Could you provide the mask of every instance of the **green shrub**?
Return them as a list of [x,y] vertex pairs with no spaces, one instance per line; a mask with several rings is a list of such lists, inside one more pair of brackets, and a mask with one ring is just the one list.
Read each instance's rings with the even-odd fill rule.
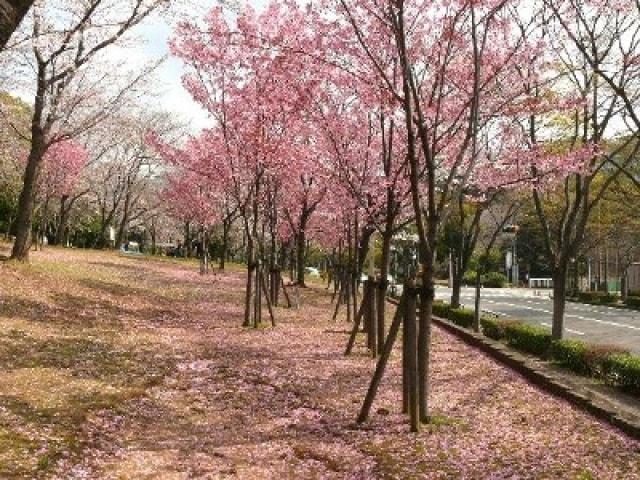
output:
[[620,299],[619,295],[605,292],[590,291],[592,292],[578,292],[578,299],[582,302],[598,304],[603,304],[616,303]]
[[451,308],[450,304],[441,301],[437,301],[433,303],[432,311],[433,315],[444,319],[448,318],[449,311]]
[[505,327],[505,337],[509,345],[519,350],[536,355],[543,356],[547,351],[551,343],[551,335],[548,329],[533,326],[520,322],[509,322]]
[[586,359],[587,345],[581,341],[573,340],[556,340],[552,342],[548,353],[551,358],[566,367],[577,373],[584,374],[590,374],[590,368]]
[[476,279],[476,271],[472,270],[469,270],[464,273],[463,278],[463,283],[467,285],[475,285]]
[[601,378],[607,379],[609,375],[608,372],[610,368],[610,359],[615,356],[627,354],[627,352],[617,346],[609,345],[590,344],[574,340],[558,340],[552,342],[551,346],[548,353],[550,357],[576,373]]
[[606,304],[607,303],[618,303],[621,297],[617,294],[613,294],[609,293],[607,294],[606,294],[602,297],[601,302],[602,303]]
[[474,310],[462,308],[456,309],[450,309],[448,313],[448,319],[455,324],[465,328],[469,328],[473,326],[474,314]]
[[640,356],[629,354],[631,353],[620,353],[609,356],[604,364],[604,378],[610,383],[632,390],[636,392],[640,391]]
[[640,308],[640,296],[627,296],[624,303],[628,306],[631,307],[636,308]]
[[504,287],[507,281],[507,277],[503,274],[498,272],[490,272],[484,276],[482,283],[483,283],[483,286],[491,288],[500,288]]
[[497,318],[487,317],[482,317],[480,321],[482,331],[484,335],[495,340],[499,340],[503,339],[505,335],[504,330],[504,322]]

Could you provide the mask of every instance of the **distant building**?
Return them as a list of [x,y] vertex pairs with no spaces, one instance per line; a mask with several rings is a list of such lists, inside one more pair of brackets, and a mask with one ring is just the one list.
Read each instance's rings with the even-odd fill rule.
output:
[[627,272],[628,284],[628,291],[636,292],[640,291],[640,262],[636,262],[631,264],[628,268]]

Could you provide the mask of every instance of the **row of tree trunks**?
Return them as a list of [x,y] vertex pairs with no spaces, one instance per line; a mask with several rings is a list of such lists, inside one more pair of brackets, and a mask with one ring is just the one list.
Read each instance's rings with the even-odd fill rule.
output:
[[[425,336],[425,332],[420,332],[421,325],[417,315],[418,309],[418,299],[423,305],[423,297],[428,296],[424,290],[413,282],[409,282],[405,286],[388,333],[384,339],[383,346],[371,381],[358,416],[358,422],[362,423],[368,419],[379,387],[401,326],[403,330],[402,343],[402,412],[408,414],[411,432],[418,432],[422,423],[427,422],[428,418],[422,409],[421,404],[426,403],[422,397],[428,391],[421,387],[420,348],[420,338]],[[360,320],[366,316],[366,302],[363,301],[354,329],[351,333],[345,356],[351,352]],[[370,288],[366,288],[365,296],[370,296]],[[431,337],[428,331],[426,336]]]
[[355,316],[355,320],[351,332],[345,351],[345,355],[351,355],[353,347],[362,322],[363,326],[363,330],[366,335],[366,344],[371,354],[372,358],[376,358],[378,354],[378,345],[376,337],[378,335],[376,310],[377,306],[377,301],[376,296],[378,291],[376,282],[372,279],[368,279],[364,284],[362,301]]

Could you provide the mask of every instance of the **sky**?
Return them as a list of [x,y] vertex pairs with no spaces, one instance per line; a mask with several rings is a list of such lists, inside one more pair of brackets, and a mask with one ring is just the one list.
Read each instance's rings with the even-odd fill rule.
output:
[[[172,35],[173,28],[166,19],[155,16],[140,26],[137,32],[143,39],[143,45],[133,53],[128,49],[128,53],[139,57],[135,61],[146,62],[158,60],[164,56],[169,55],[159,70],[157,76],[159,83],[159,109],[173,113],[190,128],[194,133],[210,125],[210,120],[207,114],[191,97],[182,85],[183,66],[181,61],[169,54],[168,42]],[[202,1],[203,7],[211,8],[213,1]]]
[[[183,66],[181,61],[169,55],[169,57],[159,71],[158,78],[161,84],[160,109],[173,112],[188,125],[191,131],[196,132],[205,127],[210,126],[211,122],[206,113],[191,97],[182,85]],[[172,35],[173,27],[167,19],[156,15],[150,18],[138,28],[137,33],[144,39],[144,45],[135,53],[140,57],[137,61],[146,62],[156,60],[161,58],[169,53],[168,42]],[[173,19],[185,16],[189,17],[206,14],[214,5],[219,3],[215,0],[176,0],[169,17]],[[263,8],[267,0],[246,0],[257,10]],[[239,4],[241,0],[225,0],[225,4]]]

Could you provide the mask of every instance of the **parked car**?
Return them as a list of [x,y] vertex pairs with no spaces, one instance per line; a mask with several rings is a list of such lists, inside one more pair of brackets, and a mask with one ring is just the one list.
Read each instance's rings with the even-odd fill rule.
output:
[[318,268],[312,267],[307,267],[306,266],[305,271],[309,276],[314,277],[320,277],[320,272]]
[[[395,284],[395,280],[392,275],[388,274],[387,276],[387,280],[390,286]],[[360,278],[360,282],[362,283],[368,279],[368,275],[366,273],[362,273],[361,277]]]
[[120,251],[122,255],[123,254],[132,255],[130,254],[136,255],[140,255],[141,253],[139,244],[136,242],[130,241],[123,244]]

